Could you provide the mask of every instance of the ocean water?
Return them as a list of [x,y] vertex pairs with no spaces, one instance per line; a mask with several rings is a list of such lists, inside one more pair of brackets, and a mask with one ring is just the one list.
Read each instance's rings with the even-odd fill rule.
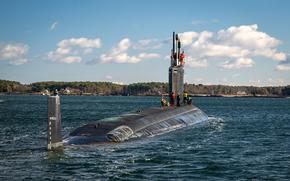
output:
[[[58,152],[46,152],[47,96],[0,96],[0,180],[133,180],[290,180],[290,99],[252,98],[193,98],[193,103],[210,116],[209,123],[190,127],[153,137],[117,144],[78,146],[67,147]],[[62,120],[63,134],[67,134],[74,128],[86,123],[152,106],[159,106],[160,97],[112,97],[61,96],[62,110]]]

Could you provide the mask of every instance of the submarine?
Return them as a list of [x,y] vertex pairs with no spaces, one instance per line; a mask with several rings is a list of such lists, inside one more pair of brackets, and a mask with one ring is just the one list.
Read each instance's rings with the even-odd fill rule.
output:
[[169,104],[162,102],[162,106],[158,107],[154,107],[114,117],[102,119],[95,122],[89,123],[75,129],[62,138],[61,127],[60,97],[57,93],[51,96],[48,96],[48,111],[47,134],[47,150],[55,150],[63,146],[76,145],[102,144],[111,143],[118,143],[131,140],[163,134],[169,132],[203,122],[208,121],[208,116],[200,109],[192,104],[191,100],[184,97],[184,52],[181,52],[181,42],[179,36],[173,32],[173,47],[171,51],[171,63],[169,69],[169,85],[168,96]]

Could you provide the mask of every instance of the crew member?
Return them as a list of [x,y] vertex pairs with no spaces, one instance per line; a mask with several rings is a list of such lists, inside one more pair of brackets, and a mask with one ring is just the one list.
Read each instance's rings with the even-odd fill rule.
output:
[[164,99],[162,98],[160,102],[162,107],[164,107]]
[[192,98],[190,98],[192,97],[188,98],[187,104],[190,105],[192,104]]
[[185,91],[183,95],[183,100],[184,104],[188,102],[188,93]]
[[175,98],[175,93],[173,92],[171,92],[170,97],[170,106],[174,106]]
[[177,95],[177,105],[179,108],[180,104],[180,97],[181,96]]
[[167,101],[166,100],[162,98],[161,101],[161,105],[162,107],[167,106]]
[[184,60],[185,56],[184,51],[180,54],[179,61],[180,59],[180,65],[184,65]]

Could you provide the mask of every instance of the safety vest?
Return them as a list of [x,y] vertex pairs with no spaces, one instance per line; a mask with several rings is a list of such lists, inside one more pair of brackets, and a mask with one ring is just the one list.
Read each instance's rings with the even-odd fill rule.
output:
[[185,57],[186,56],[182,53],[180,56],[180,58],[182,61]]

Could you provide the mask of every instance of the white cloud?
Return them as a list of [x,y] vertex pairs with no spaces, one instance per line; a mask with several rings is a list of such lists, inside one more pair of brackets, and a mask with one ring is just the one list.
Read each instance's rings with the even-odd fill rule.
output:
[[253,60],[249,58],[240,58],[234,61],[226,61],[220,66],[226,69],[237,69],[241,68],[252,67],[254,64]]
[[19,65],[27,63],[28,61],[26,57],[27,54],[29,49],[29,46],[25,44],[19,43],[9,43],[7,44],[0,44],[0,61],[7,61],[11,64],[15,65]]
[[206,68],[208,65],[208,63],[206,59],[195,59],[192,57],[188,57],[187,60],[187,64],[189,67],[196,68]]
[[208,44],[207,46],[203,47],[195,46],[196,50],[200,49],[200,51],[204,53],[205,56],[210,57],[228,57],[233,58],[244,57],[250,54],[248,50],[241,49],[240,47],[233,47],[225,45],[213,44]]
[[58,43],[58,47],[67,48],[74,46],[77,46],[81,48],[100,48],[101,46],[101,40],[98,38],[94,39],[82,38],[73,38],[69,39],[63,40]]
[[150,59],[159,58],[160,56],[159,54],[153,53],[140,53],[136,55],[130,56],[129,56],[127,52],[132,45],[131,40],[128,38],[124,38],[118,43],[116,47],[113,47],[111,51],[108,53],[102,54],[100,57],[101,63],[115,62],[116,63],[137,63],[145,59]]
[[281,43],[280,41],[270,36],[263,32],[257,31],[258,27],[255,23],[254,25],[245,25],[237,27],[233,26],[229,28],[226,30],[220,30],[217,35],[218,35],[218,39],[222,40],[224,42],[229,45],[238,45],[241,47],[249,48],[254,49],[259,49],[275,47]]
[[[229,69],[233,69],[247,67],[252,67],[254,63],[253,59],[258,56],[267,58],[278,61],[284,61],[286,58],[286,54],[277,50],[277,48],[281,43],[281,41],[265,33],[258,30],[258,27],[255,23],[254,25],[232,26],[227,29],[216,32],[203,31],[199,33],[197,32],[185,32],[180,34],[181,40],[184,46],[189,46],[188,57],[194,57],[198,60],[204,60],[208,61],[228,59],[222,65],[223,68]],[[189,62],[194,60],[186,59],[189,64],[196,64]],[[196,67],[195,65],[190,67]]]
[[179,36],[179,37],[181,41],[183,46],[186,46],[191,44],[193,40],[194,37],[195,39],[198,35],[198,33],[194,32],[182,32],[184,33],[180,33]]
[[65,57],[59,60],[59,62],[64,63],[71,64],[69,63],[81,62],[82,58],[78,56],[67,56],[69,57]]
[[50,31],[52,31],[57,27],[58,23],[57,21],[56,21],[52,23],[50,27]]
[[276,67],[275,70],[278,71],[290,71],[290,55],[287,55],[285,60],[281,61],[280,62]]
[[158,58],[161,56],[159,54],[155,53],[141,53],[137,56],[141,59],[151,59]]
[[275,70],[280,71],[290,71],[290,65],[282,64],[278,65],[277,65],[275,69]]
[[131,42],[129,38],[125,38],[121,40],[116,47],[113,48],[111,52],[113,55],[119,54],[128,50],[131,45]]
[[54,51],[48,52],[46,57],[48,60],[55,61],[61,63],[68,63],[68,64],[82,61],[82,57],[80,56],[87,54],[92,53],[94,49],[97,49],[101,47],[101,40],[98,38],[94,39],[82,38],[73,38],[69,39],[62,40],[57,44],[58,48]]

